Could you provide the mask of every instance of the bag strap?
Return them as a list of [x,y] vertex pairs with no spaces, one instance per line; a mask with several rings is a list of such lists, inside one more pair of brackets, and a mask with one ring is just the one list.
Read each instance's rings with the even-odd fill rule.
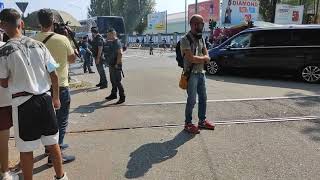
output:
[[45,39],[42,41],[45,45],[49,39],[56,34],[54,33],[51,34],[45,38]]

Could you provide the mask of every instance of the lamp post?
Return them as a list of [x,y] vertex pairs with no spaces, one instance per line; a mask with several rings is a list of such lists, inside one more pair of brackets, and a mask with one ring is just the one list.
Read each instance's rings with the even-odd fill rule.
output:
[[195,14],[198,14],[198,0],[195,0]]

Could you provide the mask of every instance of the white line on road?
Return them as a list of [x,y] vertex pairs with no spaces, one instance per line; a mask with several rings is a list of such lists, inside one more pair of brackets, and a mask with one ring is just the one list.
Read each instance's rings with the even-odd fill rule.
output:
[[[268,100],[273,100],[290,99],[294,99],[309,98],[320,97],[320,95],[313,95],[309,96],[291,96],[277,97],[273,97],[255,98],[248,98],[234,99],[230,99],[212,100],[207,100],[208,103],[217,102],[234,102],[247,101],[251,101]],[[186,104],[186,101],[176,101],[174,102],[162,102],[144,103],[140,103],[124,104],[120,106],[140,106],[157,105],[162,105],[179,104]]]

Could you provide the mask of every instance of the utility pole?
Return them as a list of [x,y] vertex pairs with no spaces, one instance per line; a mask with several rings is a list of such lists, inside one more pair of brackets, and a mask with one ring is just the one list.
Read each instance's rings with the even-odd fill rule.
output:
[[198,0],[195,0],[195,14],[198,14]]
[[185,0],[185,34],[187,31],[187,0]]
[[107,1],[109,2],[109,15],[112,16],[112,11],[111,4],[111,0]]

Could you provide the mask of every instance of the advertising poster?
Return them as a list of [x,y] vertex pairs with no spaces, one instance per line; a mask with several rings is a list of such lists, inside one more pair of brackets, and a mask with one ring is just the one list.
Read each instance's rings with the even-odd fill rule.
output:
[[151,14],[148,15],[148,30],[150,30],[154,32],[164,33],[166,30],[166,19],[167,13],[165,10],[164,12],[160,12]]
[[[213,19],[215,21],[219,21],[220,7],[219,2],[221,1],[219,0],[207,0],[209,1],[199,2],[198,5],[198,14],[199,14],[204,17],[204,22],[207,23],[209,22],[209,19]],[[188,7],[188,18],[190,21],[190,19],[195,13],[195,4],[190,4]]]
[[295,6],[284,4],[277,4],[276,8],[275,21],[276,24],[302,24],[303,18],[303,16],[304,6]]
[[0,10],[1,12],[4,8],[4,1],[2,0],[0,0]]
[[259,1],[257,0],[223,0],[222,6],[221,23],[227,25],[235,25],[250,21],[257,21],[259,16]]

